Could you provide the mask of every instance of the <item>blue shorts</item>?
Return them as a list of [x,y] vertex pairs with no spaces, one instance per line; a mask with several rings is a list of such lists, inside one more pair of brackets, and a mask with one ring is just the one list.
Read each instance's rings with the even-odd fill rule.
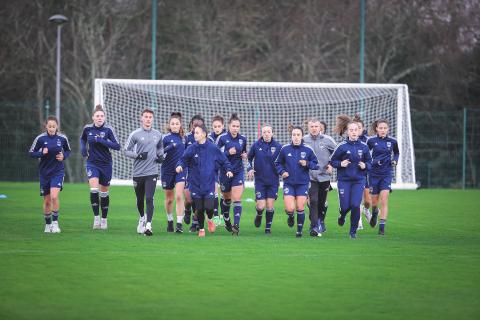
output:
[[40,196],[46,196],[50,194],[50,189],[53,188],[60,188],[61,191],[63,188],[64,177],[64,173],[62,173],[51,177],[47,178],[40,176]]
[[182,182],[186,182],[186,178],[184,172],[179,172],[181,173],[169,174],[162,174],[161,177],[162,184],[162,188],[168,190],[173,190],[176,184]]
[[255,190],[256,200],[264,200],[270,198],[270,199],[274,199],[276,200],[278,196],[278,190],[279,186],[277,185],[266,185],[259,183],[255,183]]
[[109,186],[112,178],[112,166],[101,167],[90,164],[86,164],[86,171],[88,179],[94,178],[98,178],[99,180],[99,184],[103,186]]
[[337,184],[339,199],[339,204],[341,212],[345,213],[353,207],[360,207],[361,202],[363,197],[363,194],[365,183],[364,181],[342,181],[338,180]]
[[295,196],[293,197],[299,196],[303,196],[308,197],[309,184],[291,185],[287,183],[284,183],[283,188],[283,196]]
[[232,187],[239,186],[243,186],[244,182],[244,174],[242,170],[241,172],[234,174],[232,178],[228,178],[225,174],[224,172],[221,172],[219,177],[220,183],[220,187],[222,192],[230,192],[232,188]]
[[391,191],[392,176],[388,175],[390,176],[385,176],[381,177],[377,176],[369,176],[369,180],[370,192],[373,195],[378,195],[382,190],[386,190]]

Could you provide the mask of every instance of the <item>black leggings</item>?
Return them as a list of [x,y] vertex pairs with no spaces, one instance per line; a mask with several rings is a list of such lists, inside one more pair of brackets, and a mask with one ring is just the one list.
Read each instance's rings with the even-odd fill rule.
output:
[[208,198],[202,197],[204,198],[194,198],[193,201],[198,220],[199,225],[199,229],[204,229],[205,216],[204,215],[206,210],[207,218],[212,219],[214,212],[214,198]]
[[309,194],[309,198],[310,216],[311,226],[316,226],[319,217],[321,221],[324,221],[326,215],[325,210],[325,204],[327,197],[328,192],[330,189],[330,181],[326,181],[322,182],[314,181],[311,180],[310,183]]
[[146,196],[147,216],[147,222],[151,222],[153,217],[154,207],[154,196],[156,188],[157,179],[158,175],[150,175],[152,176],[134,177],[133,179],[134,183],[134,187],[137,200],[137,208],[140,216],[144,217],[144,201]]

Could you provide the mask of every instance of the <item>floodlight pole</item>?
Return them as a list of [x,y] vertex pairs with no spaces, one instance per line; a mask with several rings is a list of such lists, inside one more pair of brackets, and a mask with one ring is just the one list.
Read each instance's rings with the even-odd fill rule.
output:
[[151,61],[151,79],[154,80],[156,79],[156,42],[157,20],[157,0],[152,0],[152,26],[151,24],[152,32],[152,40]]
[[60,116],[60,101],[61,79],[61,29],[63,24],[69,20],[63,15],[54,15],[49,18],[49,21],[57,24],[57,47],[56,70],[56,84],[55,107],[55,114],[60,126],[61,121]]

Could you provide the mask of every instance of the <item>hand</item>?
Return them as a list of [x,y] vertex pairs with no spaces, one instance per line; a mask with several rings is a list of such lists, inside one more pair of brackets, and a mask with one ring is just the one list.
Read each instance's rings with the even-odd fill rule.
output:
[[245,153],[244,151],[241,155],[242,159],[245,160],[248,158],[246,151]]
[[360,168],[360,169],[364,170],[366,167],[365,163],[361,161],[358,163],[358,165]]
[[64,159],[64,157],[63,152],[61,152],[56,155],[56,160],[61,161],[65,160]]
[[233,177],[233,173],[230,171],[229,170],[226,174],[226,175],[228,178],[232,178]]
[[177,166],[176,168],[176,172],[179,173],[183,172],[183,168],[181,166]]
[[97,142],[97,137],[99,136],[95,135],[88,135],[87,140],[89,143],[93,143]]
[[140,160],[146,160],[148,155],[148,152],[141,152],[143,153],[138,154],[137,159]]
[[163,162],[165,159],[164,155],[160,156],[158,156],[155,161],[155,162],[160,164],[163,163]]
[[396,167],[397,163],[394,159],[393,161],[392,159],[391,164],[393,167]]
[[347,159],[343,160],[341,163],[341,167],[347,167],[351,162]]
[[299,164],[304,167],[307,165],[307,160],[299,160]]
[[289,173],[288,172],[284,172],[281,176],[283,177],[281,178],[285,178],[284,179],[288,177],[289,177]]
[[48,153],[48,148],[43,148],[42,151],[43,155],[49,154]]
[[254,177],[254,172],[255,172],[253,169],[247,172],[247,177],[251,179],[252,178]]
[[327,174],[331,175],[333,172],[333,168],[329,163],[326,167],[326,169],[325,169]]
[[231,147],[228,152],[229,152],[230,155],[235,155],[237,152],[235,148],[233,147]]

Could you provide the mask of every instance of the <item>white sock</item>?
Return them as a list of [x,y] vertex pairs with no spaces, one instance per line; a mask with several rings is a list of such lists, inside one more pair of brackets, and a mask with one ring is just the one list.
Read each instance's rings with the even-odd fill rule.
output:
[[167,213],[167,220],[169,221],[173,221],[173,214],[171,213]]
[[146,229],[150,229],[151,230],[152,229],[151,222],[147,222],[146,225]]
[[183,216],[177,216],[177,223],[182,223],[183,221]]

